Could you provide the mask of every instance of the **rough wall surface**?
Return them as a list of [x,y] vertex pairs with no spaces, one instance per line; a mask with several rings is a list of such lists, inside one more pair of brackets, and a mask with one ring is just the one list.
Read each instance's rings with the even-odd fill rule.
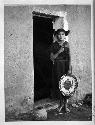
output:
[[[25,100],[28,100],[28,104],[33,104],[33,99],[34,95],[33,91],[34,87],[33,76],[33,56],[32,58],[33,52],[33,29],[32,10],[32,6],[20,6],[10,7],[6,6],[4,11],[4,18],[5,16],[4,23],[4,43],[5,52],[4,50],[5,60],[4,75],[5,75],[4,79],[5,91],[6,109],[13,109],[13,107],[21,111],[21,107],[25,108],[22,103],[25,98],[29,97],[31,97]],[[57,11],[66,11],[67,13],[67,18],[71,32],[69,36],[69,41],[71,53],[71,63],[73,71],[73,73],[77,78],[79,83],[78,92],[78,96],[75,97],[75,99],[80,99],[87,93],[91,93],[92,89],[91,66],[91,10],[90,6],[86,6],[82,5],[78,6],[74,5],[70,5],[66,6],[67,5],[62,5],[60,6],[38,6],[38,7],[52,10]]]
[[60,11],[67,12],[67,19],[69,26],[70,31],[71,31],[69,36],[69,40],[71,55],[71,61],[72,69],[72,73],[77,77],[79,85],[78,90],[73,99],[75,99],[75,100],[84,98],[85,94],[90,93],[92,93],[92,80],[91,63],[91,6],[89,5],[61,5],[59,6],[37,6],[39,7],[43,7],[45,9],[51,9],[53,11]]
[[71,32],[69,39],[70,43],[71,55],[71,61],[73,72],[78,79],[79,85],[78,90],[79,88],[79,94],[78,98],[82,98],[86,93],[91,93],[92,89],[92,82],[91,65],[91,10],[90,6],[78,6],[74,7],[70,6],[72,7],[66,9],[66,10],[68,13],[68,21],[70,25],[69,25]]
[[[24,108],[28,108],[24,106],[24,103],[29,103],[33,104],[33,96],[34,98],[33,91],[34,86],[33,81],[33,57],[32,59],[33,52],[33,48],[32,50],[33,44],[32,46],[33,40],[33,29],[32,14],[28,7],[11,7],[6,6],[4,10],[5,13],[4,18],[4,53],[5,57],[4,62],[5,60],[4,69],[4,77],[5,93],[6,109],[9,110],[7,109],[11,110],[16,109],[24,111],[23,107]],[[31,106],[32,108],[32,105]],[[26,109],[25,110],[26,112]]]

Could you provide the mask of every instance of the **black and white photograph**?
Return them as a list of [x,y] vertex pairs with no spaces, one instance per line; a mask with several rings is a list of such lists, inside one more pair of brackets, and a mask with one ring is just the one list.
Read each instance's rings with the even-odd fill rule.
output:
[[4,94],[5,122],[25,122],[29,121],[33,123],[41,121],[41,122],[62,121],[85,121],[89,122],[93,121],[93,108],[94,110],[93,101],[94,96],[93,73],[93,48],[92,15],[92,4],[65,4],[67,3],[56,4],[4,4]]

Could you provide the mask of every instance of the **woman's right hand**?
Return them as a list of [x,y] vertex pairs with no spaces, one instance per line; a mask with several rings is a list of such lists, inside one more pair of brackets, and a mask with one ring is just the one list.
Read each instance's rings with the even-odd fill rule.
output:
[[64,50],[64,48],[62,46],[58,52],[59,53],[63,52]]
[[55,54],[51,53],[50,58],[53,62],[55,58],[54,59],[54,55]]
[[51,53],[50,58],[54,64],[54,60],[57,58],[58,54],[55,54]]

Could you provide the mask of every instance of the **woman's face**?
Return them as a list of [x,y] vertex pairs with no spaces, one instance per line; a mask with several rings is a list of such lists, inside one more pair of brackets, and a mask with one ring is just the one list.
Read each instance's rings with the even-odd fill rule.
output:
[[63,32],[59,32],[57,36],[58,40],[60,41],[64,41],[65,39],[65,33]]

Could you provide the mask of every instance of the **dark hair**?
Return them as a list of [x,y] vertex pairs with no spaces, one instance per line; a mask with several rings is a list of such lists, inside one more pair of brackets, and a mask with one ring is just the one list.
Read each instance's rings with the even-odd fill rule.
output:
[[58,29],[57,32],[56,30],[54,35],[58,35],[60,32],[64,32],[66,37],[70,32],[70,30],[66,31],[65,30],[61,28],[62,29]]

